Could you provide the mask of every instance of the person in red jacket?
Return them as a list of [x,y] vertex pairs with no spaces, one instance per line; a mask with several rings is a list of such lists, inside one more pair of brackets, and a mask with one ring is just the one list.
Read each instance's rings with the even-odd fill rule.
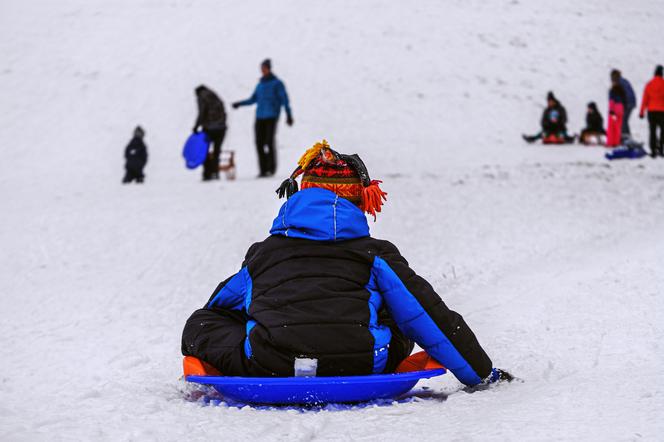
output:
[[[649,126],[651,155],[654,159],[658,155],[664,158],[664,77],[663,79],[664,68],[662,65],[658,65],[655,70],[654,77],[646,86],[644,90],[643,97],[639,117],[643,119],[647,109]],[[656,134],[659,129],[659,135]]]

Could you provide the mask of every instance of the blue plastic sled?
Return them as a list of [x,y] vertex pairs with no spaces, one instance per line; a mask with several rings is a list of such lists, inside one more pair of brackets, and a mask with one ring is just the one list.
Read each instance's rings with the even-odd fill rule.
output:
[[199,132],[197,133],[192,133],[186,141],[183,151],[183,156],[186,162],[186,167],[190,169],[194,169],[204,163],[207,157],[209,145],[209,141],[206,132]]
[[186,376],[186,381],[212,386],[223,396],[238,402],[257,404],[314,404],[360,402],[378,399],[396,398],[411,390],[419,380],[442,375],[446,373],[446,369],[442,368],[400,373],[358,376],[336,377],[297,377],[275,378],[208,376]]
[[624,146],[619,147],[615,149],[611,152],[606,153],[605,156],[608,160],[623,159],[637,159],[646,156],[646,152],[643,148],[643,144],[635,142],[630,140],[626,142]]

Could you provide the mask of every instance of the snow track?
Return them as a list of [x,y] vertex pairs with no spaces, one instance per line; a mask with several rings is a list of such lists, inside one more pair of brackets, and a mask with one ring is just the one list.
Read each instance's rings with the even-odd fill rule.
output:
[[[655,2],[605,3],[563,1],[549,7],[540,2],[423,2],[408,8],[376,3],[329,2],[315,6],[307,2],[222,4],[217,2],[4,2],[0,3],[0,143],[4,153],[0,168],[0,333],[4,343],[0,365],[0,440],[657,440],[664,432],[664,396],[660,373],[664,364],[664,160],[605,162],[601,148],[525,146],[518,133],[536,128],[545,91],[552,87],[567,106],[574,130],[580,127],[584,103],[595,99],[604,112],[608,68],[621,66],[639,94],[664,51],[652,41],[664,19]],[[360,152],[375,179],[382,179],[389,199],[371,234],[393,241],[416,270],[431,282],[448,305],[463,314],[494,361],[525,381],[469,394],[449,375],[421,383],[430,389],[406,402],[315,410],[259,409],[187,400],[189,389],[181,380],[179,342],[182,326],[191,312],[204,303],[218,282],[237,270],[250,243],[264,239],[280,204],[273,192],[305,147],[325,136],[342,152]],[[200,174],[187,171],[178,155],[195,116],[193,87],[205,81],[228,102],[247,96],[253,86],[259,60],[269,54],[292,96],[296,127],[279,127],[280,177],[255,181],[250,111],[232,111],[226,147],[238,151],[239,175],[237,182],[200,183]],[[136,123],[145,125],[150,156],[144,186],[120,186],[122,149]],[[645,125],[632,117],[636,137],[645,138]]]

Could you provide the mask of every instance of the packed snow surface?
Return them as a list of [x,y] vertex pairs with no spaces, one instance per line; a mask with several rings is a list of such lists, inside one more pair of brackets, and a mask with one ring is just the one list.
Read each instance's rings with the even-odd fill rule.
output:
[[[36,1],[0,1],[0,226],[0,337],[0,440],[661,440],[664,430],[664,160],[606,162],[602,148],[528,146],[519,133],[536,131],[546,92],[552,89],[567,108],[572,132],[582,128],[586,101],[596,100],[606,118],[608,70],[618,66],[640,95],[656,64],[664,62],[664,12],[659,1],[484,1],[352,2],[90,1],[86,0]],[[240,406],[201,399],[181,379],[180,332],[189,314],[204,303],[218,282],[238,270],[248,245],[265,237],[280,203],[273,192],[305,148],[324,137],[341,152],[359,153],[390,196],[371,233],[396,243],[413,268],[432,283],[448,305],[462,313],[495,363],[523,380],[470,394],[450,375],[421,383],[415,396],[397,403],[307,410]],[[201,183],[199,171],[187,171],[179,154],[195,118],[194,86],[206,83],[228,103],[250,96],[264,57],[271,57],[291,96],[295,127],[279,126],[279,176],[258,181],[252,130],[253,110],[229,110],[229,131],[224,147],[238,153],[239,175],[235,182]],[[136,123],[144,126],[150,155],[145,185],[121,186],[124,148]],[[634,115],[631,120],[635,138],[646,140],[647,126]]]

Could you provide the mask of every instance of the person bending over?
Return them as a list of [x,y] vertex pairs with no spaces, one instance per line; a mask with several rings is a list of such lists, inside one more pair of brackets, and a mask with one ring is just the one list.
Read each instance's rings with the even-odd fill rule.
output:
[[223,102],[215,92],[203,85],[199,85],[195,90],[198,107],[198,115],[194,126],[192,132],[197,133],[200,127],[205,132],[212,147],[208,154],[203,166],[203,174],[202,179],[206,181],[214,179],[219,179],[219,160],[221,153],[221,148],[226,132],[226,114]]

